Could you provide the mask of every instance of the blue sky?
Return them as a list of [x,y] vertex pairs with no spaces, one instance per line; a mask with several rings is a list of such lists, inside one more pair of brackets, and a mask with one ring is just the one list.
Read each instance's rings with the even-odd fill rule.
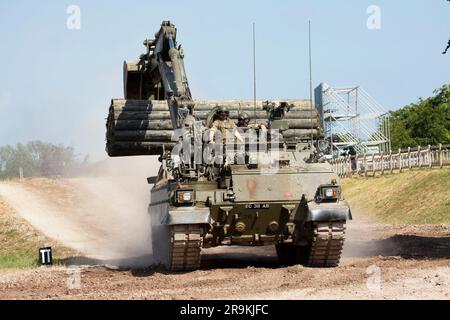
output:
[[[110,98],[122,96],[122,63],[124,59],[135,59],[143,51],[142,40],[153,36],[162,20],[172,20],[178,28],[178,39],[185,49],[185,64],[194,98],[229,99],[252,98],[252,22],[256,22],[258,99],[309,97],[307,30],[307,20],[312,20],[313,54],[313,83],[326,82],[335,86],[360,85],[387,109],[396,109],[424,97],[430,96],[433,90],[450,81],[450,55],[441,54],[450,35],[450,4],[444,0],[422,1],[366,1],[362,0],[342,1],[219,1],[76,1],[0,1],[0,145],[17,143],[37,139],[72,145],[81,153],[89,153],[95,160],[104,157],[104,123]],[[65,26],[69,16],[66,12],[68,5],[78,5],[81,10],[81,30],[70,30]],[[381,10],[381,30],[368,30],[366,23],[369,16],[366,11],[369,5],[377,5]]]

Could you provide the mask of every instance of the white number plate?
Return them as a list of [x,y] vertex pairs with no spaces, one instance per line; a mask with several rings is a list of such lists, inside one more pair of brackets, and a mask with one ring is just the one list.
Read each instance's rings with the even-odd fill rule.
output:
[[246,204],[245,207],[247,209],[269,209],[270,207],[270,205],[266,203],[255,203],[251,204]]

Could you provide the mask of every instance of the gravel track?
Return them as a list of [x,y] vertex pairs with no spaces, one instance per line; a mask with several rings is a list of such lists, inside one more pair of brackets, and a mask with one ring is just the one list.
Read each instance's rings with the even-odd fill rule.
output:
[[[123,219],[123,211],[129,209],[123,202],[116,211],[117,202],[105,203],[105,195],[114,193],[110,186],[107,192],[98,192],[103,188],[102,182],[96,179],[95,186],[87,179],[76,179],[60,182],[70,189],[79,191],[89,202],[78,206],[56,205],[54,199],[58,194],[53,192],[45,193],[35,186],[16,183],[0,184],[0,194],[22,217],[48,236],[79,251],[82,255],[68,263],[76,266],[57,266],[18,271],[9,270],[0,272],[0,299],[324,299],[450,299],[450,227],[442,225],[408,226],[381,225],[364,221],[362,213],[354,212],[355,221],[349,222],[343,257],[338,268],[308,268],[301,266],[284,267],[279,265],[273,247],[223,247],[203,250],[201,270],[183,273],[168,273],[157,268],[148,267],[151,263],[151,255],[145,215],[138,223]],[[119,227],[125,223],[131,224],[131,229]],[[104,217],[106,211],[111,215]]]

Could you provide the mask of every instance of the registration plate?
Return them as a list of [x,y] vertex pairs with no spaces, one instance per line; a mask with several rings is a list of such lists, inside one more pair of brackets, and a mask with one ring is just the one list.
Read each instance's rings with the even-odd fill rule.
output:
[[249,204],[246,204],[245,207],[247,209],[269,209],[270,207],[271,206],[267,203],[253,203]]

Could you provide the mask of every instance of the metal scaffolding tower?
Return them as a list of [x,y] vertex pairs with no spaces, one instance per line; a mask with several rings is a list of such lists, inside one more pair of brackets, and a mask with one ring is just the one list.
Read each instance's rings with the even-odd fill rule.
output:
[[353,146],[359,154],[383,152],[389,152],[391,148],[390,143],[390,132],[389,115],[380,104],[359,86],[347,88],[340,88],[332,87],[322,82],[315,90],[315,107],[319,112],[326,139],[330,141],[331,149],[331,153],[338,154],[342,152],[346,147]]

